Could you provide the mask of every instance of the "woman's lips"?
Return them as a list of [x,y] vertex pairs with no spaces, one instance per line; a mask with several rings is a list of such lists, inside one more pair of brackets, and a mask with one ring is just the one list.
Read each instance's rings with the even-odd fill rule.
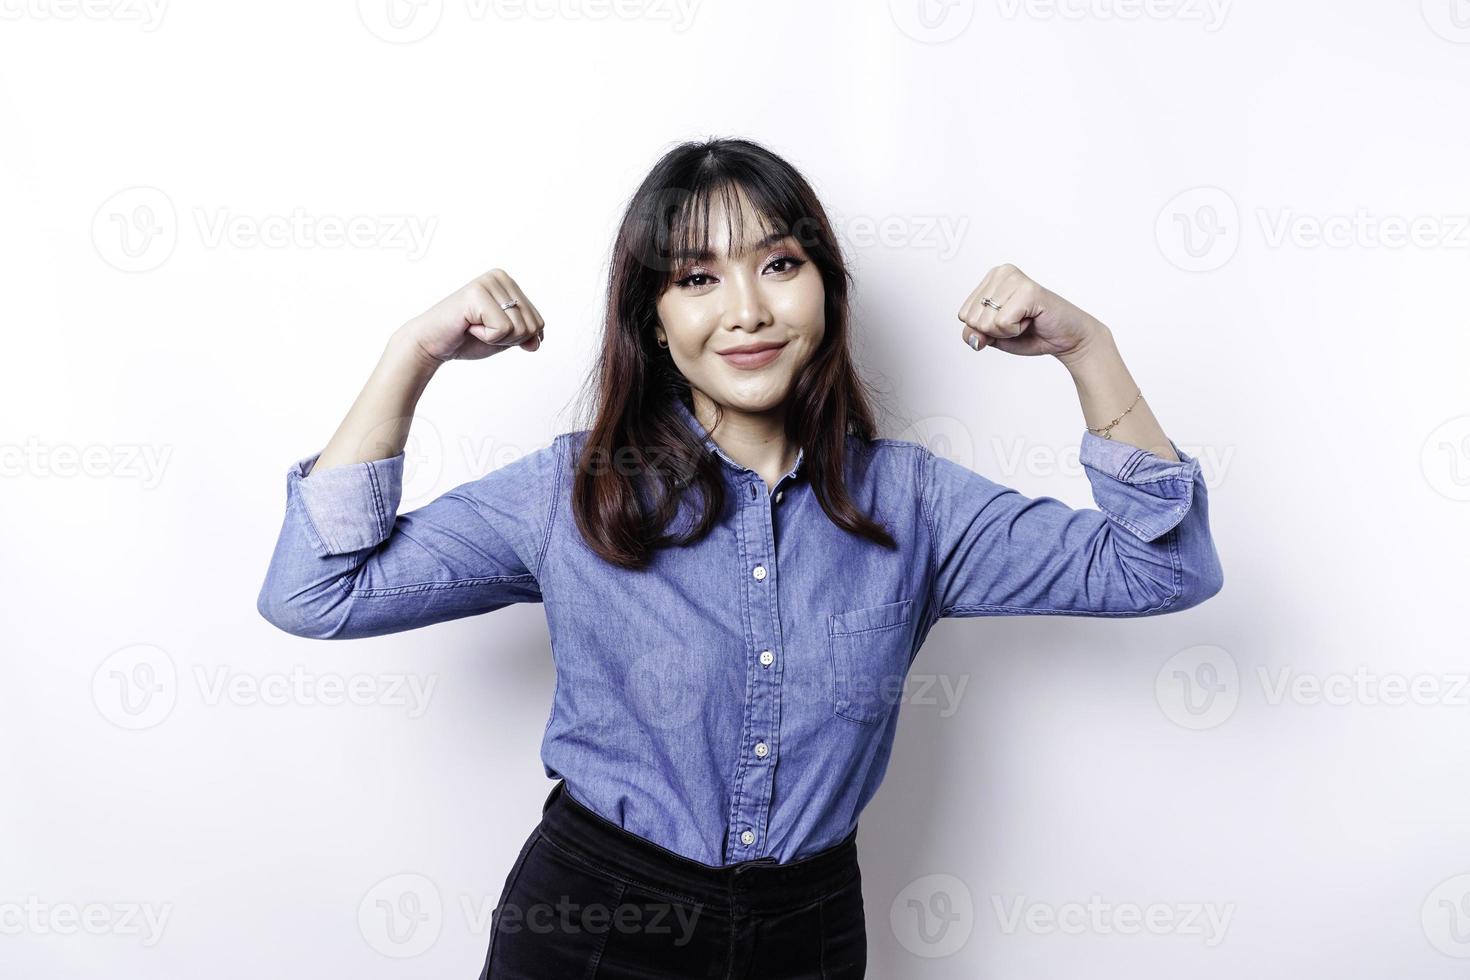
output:
[[745,353],[727,353],[719,355],[734,367],[748,370],[762,367],[776,359],[787,345],[783,344],[781,346],[768,348],[760,351]]

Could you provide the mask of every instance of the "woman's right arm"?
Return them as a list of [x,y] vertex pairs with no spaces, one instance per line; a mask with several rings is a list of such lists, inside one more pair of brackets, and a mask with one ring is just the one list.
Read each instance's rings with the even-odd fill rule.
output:
[[[440,365],[448,361],[480,359],[516,346],[532,352],[539,348],[544,321],[513,279],[499,269],[481,276],[396,331],[346,417],[322,451],[297,461],[288,471],[286,515],[256,604],[260,614],[274,625],[295,635],[317,638],[350,638],[385,634],[496,609],[515,601],[541,601],[537,577],[550,527],[552,492],[559,478],[560,439],[486,475],[455,488],[413,512],[399,516],[404,450],[417,402]],[[513,298],[520,304],[506,312],[500,306]]]

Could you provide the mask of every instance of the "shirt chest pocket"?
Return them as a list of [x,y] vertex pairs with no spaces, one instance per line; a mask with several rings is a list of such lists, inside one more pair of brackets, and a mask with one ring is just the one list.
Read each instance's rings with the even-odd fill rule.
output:
[[832,613],[829,617],[828,643],[832,669],[835,713],[856,722],[871,724],[883,720],[899,701],[908,667],[911,650],[912,600],[904,600]]

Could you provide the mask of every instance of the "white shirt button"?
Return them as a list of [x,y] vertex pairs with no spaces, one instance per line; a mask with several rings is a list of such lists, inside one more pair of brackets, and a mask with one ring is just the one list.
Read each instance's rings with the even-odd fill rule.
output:
[[754,842],[755,836],[751,830],[745,830],[740,834],[740,839],[743,844],[748,846]]
[[768,754],[769,750],[767,744],[763,742],[757,742],[754,748],[755,754],[760,758],[765,758]]
[[756,565],[753,570],[753,576],[758,580],[764,580],[767,573],[763,565]]
[[778,490],[775,496],[775,499],[777,503],[781,502],[784,490]]
[[759,658],[761,665],[767,667],[771,665],[774,659],[773,652],[766,650],[760,653]]

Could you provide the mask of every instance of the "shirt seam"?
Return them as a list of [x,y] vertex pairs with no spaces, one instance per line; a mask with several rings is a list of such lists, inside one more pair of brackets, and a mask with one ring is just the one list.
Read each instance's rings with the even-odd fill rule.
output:
[[565,443],[569,437],[566,433],[553,439],[553,449],[556,462],[552,484],[548,494],[551,500],[546,519],[546,523],[536,557],[533,575],[539,581],[546,552],[548,551],[552,528],[558,509],[562,477],[564,470]]
[[317,526],[311,515],[310,509],[307,505],[305,495],[300,486],[301,481],[305,479],[298,471],[293,475],[298,506],[314,539],[314,543],[319,553],[319,557],[329,557],[340,552],[334,539],[329,539]]
[[462,588],[474,587],[491,584],[514,583],[534,584],[536,580],[532,574],[521,575],[480,577],[472,579],[464,579],[451,582],[421,583],[390,588],[355,589],[351,591],[354,596],[369,597],[383,597],[421,592],[441,591]]
[[[918,446],[917,482],[921,513],[928,531],[928,538],[925,549],[926,561],[925,586],[932,597],[937,581],[936,532],[925,493],[930,468],[934,454],[924,446]],[[923,638],[936,622],[947,614],[944,609],[936,610],[929,624],[921,624],[921,629],[916,635]],[[914,660],[911,653],[910,664]]]
[[376,469],[370,462],[364,462],[369,480],[376,525],[376,535],[380,543],[389,530],[387,523],[380,485],[378,479]]

